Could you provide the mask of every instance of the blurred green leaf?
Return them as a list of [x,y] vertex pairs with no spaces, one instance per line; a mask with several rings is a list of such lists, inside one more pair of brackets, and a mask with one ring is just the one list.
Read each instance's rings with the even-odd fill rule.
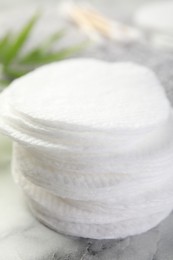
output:
[[6,87],[6,85],[7,87],[10,82],[9,80],[0,80],[0,90]]
[[38,15],[34,15],[31,19],[24,27],[14,40],[10,45],[9,51],[6,53],[5,60],[5,64],[7,65],[16,57],[23,46],[26,42],[34,26],[38,19]]
[[6,67],[4,68],[4,72],[7,76],[8,74],[8,80],[9,82],[15,79],[24,75],[30,71],[29,69],[22,67],[13,67],[15,68],[11,67]]
[[12,34],[8,33],[0,40],[0,59],[3,60],[4,60],[4,58],[6,54],[6,53],[9,48],[10,43],[11,35]]
[[85,42],[64,48],[60,48],[60,50],[53,51],[53,48],[55,43],[57,48],[57,43],[64,37],[66,33],[64,29],[58,31],[52,34],[36,47],[24,54],[22,54],[23,47],[27,42],[34,28],[39,17],[36,13],[26,24],[18,34],[14,36],[10,33],[6,33],[0,40],[0,87],[4,87],[9,83],[15,79],[22,76],[36,68],[41,65],[56,61],[59,61],[63,59],[67,58],[84,50],[88,46],[88,42]]
[[46,51],[48,48],[52,47],[54,43],[55,43],[59,40],[65,36],[65,29],[63,29],[59,30],[60,31],[53,33],[49,38],[48,36],[48,40],[47,38],[43,44],[42,43],[41,49]]
[[26,59],[26,57],[22,60],[21,61],[22,64],[29,64],[34,65],[34,64],[38,66],[39,65],[45,64],[56,61],[59,61],[75,54],[81,51],[87,46],[86,42],[83,43],[78,45],[70,46],[72,47],[67,47],[55,52],[46,53],[41,50],[37,49],[36,52],[31,53]]
[[41,46],[37,47],[26,54],[20,61],[22,64],[33,63],[33,61],[37,61],[43,57],[49,49],[49,48],[53,46],[53,44],[57,42],[59,40],[64,36],[65,32],[64,30],[61,30],[57,32],[52,34],[49,38],[45,40],[45,41]]

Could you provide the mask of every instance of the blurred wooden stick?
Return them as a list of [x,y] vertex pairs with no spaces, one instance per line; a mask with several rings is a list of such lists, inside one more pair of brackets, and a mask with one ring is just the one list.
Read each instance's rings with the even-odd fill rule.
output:
[[66,6],[64,10],[67,17],[71,19],[78,26],[90,36],[93,36],[94,33],[97,34],[102,37],[124,42],[127,42],[137,40],[141,38],[141,32],[140,32],[135,28],[122,24],[116,21],[110,19],[104,16],[100,13],[92,8],[90,8],[80,5],[69,3],[70,4],[66,4]]

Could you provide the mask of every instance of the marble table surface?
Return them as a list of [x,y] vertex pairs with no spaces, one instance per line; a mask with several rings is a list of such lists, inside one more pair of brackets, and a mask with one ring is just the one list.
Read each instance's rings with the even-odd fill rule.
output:
[[[31,214],[26,204],[22,192],[13,181],[10,171],[11,149],[11,142],[6,138],[0,135],[0,260],[173,260],[173,213],[155,228],[143,234],[131,237],[121,240],[99,240],[75,238],[59,234],[49,229],[37,221]],[[150,67],[156,72],[166,90],[168,97],[173,105],[173,52],[165,50],[158,50],[143,44],[135,44],[123,45],[107,42],[99,46],[95,46],[83,54],[83,56],[92,57],[112,61],[119,61],[130,60]]]

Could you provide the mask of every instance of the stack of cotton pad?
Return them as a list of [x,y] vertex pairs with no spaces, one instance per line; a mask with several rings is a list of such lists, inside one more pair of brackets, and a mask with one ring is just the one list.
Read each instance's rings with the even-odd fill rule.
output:
[[173,207],[173,123],[172,110],[162,87],[153,73],[147,68],[131,63],[110,63],[89,59],[74,59],[41,67],[33,72],[13,82],[0,96],[0,128],[4,134],[9,135],[14,141],[14,148],[12,170],[14,177],[25,193],[32,211],[37,218],[48,226],[62,233],[78,236],[101,239],[106,238],[121,238],[143,232],[155,226],[169,214]]

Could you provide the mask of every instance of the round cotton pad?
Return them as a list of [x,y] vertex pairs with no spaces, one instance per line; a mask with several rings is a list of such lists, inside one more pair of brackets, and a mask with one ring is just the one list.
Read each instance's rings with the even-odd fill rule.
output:
[[108,63],[101,61],[86,59],[76,59],[53,64],[42,67],[16,81],[13,82],[7,94],[10,99],[9,104],[13,109],[34,119],[56,123],[62,127],[66,125],[77,127],[105,129],[145,127],[159,123],[168,117],[169,105],[162,88],[154,74],[147,68],[131,63]]
[[74,59],[44,66],[27,75],[16,80],[0,96],[0,128],[3,133],[9,136],[15,141],[13,150],[12,171],[15,180],[22,188],[33,213],[40,221],[59,232],[71,235],[100,239],[115,238],[122,238],[143,232],[155,226],[171,212],[173,207],[173,163],[172,159],[173,149],[173,118],[172,109],[163,89],[153,72],[147,68],[130,62],[112,63],[90,59]]

